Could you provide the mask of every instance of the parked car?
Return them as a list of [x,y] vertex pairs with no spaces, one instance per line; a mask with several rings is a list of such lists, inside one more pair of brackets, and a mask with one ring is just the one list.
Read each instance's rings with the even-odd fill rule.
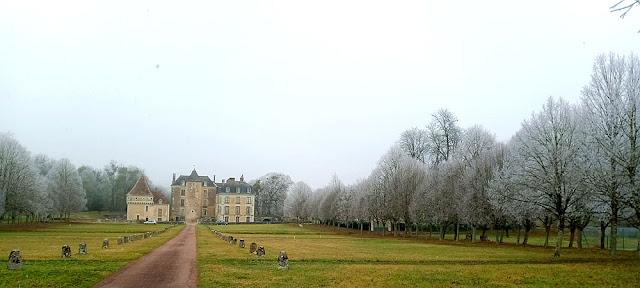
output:
[[227,225],[228,223],[224,221],[218,221],[217,220],[216,225]]
[[149,221],[145,221],[144,224],[157,224],[155,220],[147,220]]

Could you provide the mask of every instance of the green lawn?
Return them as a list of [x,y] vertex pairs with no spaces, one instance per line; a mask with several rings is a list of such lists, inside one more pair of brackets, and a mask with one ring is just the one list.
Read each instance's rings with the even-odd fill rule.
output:
[[[87,224],[65,223],[0,225],[0,261],[6,263],[11,249],[20,249],[23,257],[23,265],[21,271],[13,271],[7,270],[5,264],[0,269],[0,287],[90,287],[126,264],[146,254],[177,235],[184,226],[170,228],[166,232],[150,238],[128,243],[121,245],[117,245],[117,237],[165,229],[169,225],[117,224]],[[72,257],[68,259],[61,259],[61,247],[66,244],[71,247]],[[82,242],[87,243],[88,255],[78,255],[78,244]],[[103,238],[110,238],[110,249],[101,249]]]
[[[370,287],[481,286],[485,287],[546,286],[579,287],[598,286],[638,287],[640,283],[640,263],[635,252],[624,251],[616,260],[609,259],[607,251],[596,249],[564,249],[562,258],[554,258],[552,248],[509,245],[497,245],[493,243],[478,243],[460,242],[394,237],[389,234],[384,238],[343,229],[337,231],[313,225],[305,226],[268,224],[270,225],[252,225],[198,226],[198,262],[201,287],[234,286],[239,287]],[[244,240],[247,248],[241,249],[218,238],[209,229],[219,230]],[[289,270],[281,271],[276,269],[276,259],[280,250],[287,250],[290,262]],[[261,259],[247,253],[251,241],[265,247],[267,256]]]

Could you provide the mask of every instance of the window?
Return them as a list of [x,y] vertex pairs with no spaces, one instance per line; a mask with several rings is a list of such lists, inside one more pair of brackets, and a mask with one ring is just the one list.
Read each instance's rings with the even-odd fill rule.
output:
[[226,190],[225,188],[226,193],[229,193],[230,191],[230,187],[226,187]]
[[139,215],[136,215],[136,220],[140,220],[140,219]]
[[162,204],[163,202],[162,198],[161,200],[160,198],[158,201],[158,204]]
[[[250,217],[246,217],[246,223],[249,223],[250,221]],[[159,219],[159,221],[160,221],[160,220]]]
[[205,208],[203,209],[202,210],[202,216],[207,216],[207,209]]
[[228,216],[225,216],[224,219],[225,222],[228,222],[229,218]]
[[246,200],[246,204],[251,204],[252,197],[251,199],[251,197],[247,197]]
[[209,197],[208,196],[208,189],[204,189],[203,192],[205,198]]
[[163,218],[162,217],[158,217],[158,220],[156,221],[161,222],[164,220],[162,220]]
[[235,200],[235,204],[240,204],[240,198],[238,195]]
[[205,187],[208,186],[206,181],[204,181],[203,184]]
[[186,206],[184,205],[185,199],[180,199],[180,206]]
[[229,199],[230,197],[229,196],[225,196],[224,204],[225,202],[225,204],[229,204]]
[[181,208],[180,211],[180,216],[184,216],[184,212],[185,212],[184,208]]
[[204,206],[208,206],[208,199],[204,199]]
[[180,195],[183,196],[185,196],[185,189],[181,189]]
[[235,206],[235,215],[239,215],[240,213],[240,206]]
[[247,187],[247,193],[251,193],[251,187]]
[[236,193],[240,193],[240,187],[236,187]]
[[149,210],[149,208],[148,210],[149,206],[145,206],[145,212],[148,212]]
[[236,223],[239,223],[239,216],[236,216]]
[[225,206],[224,209],[224,214],[227,215],[229,214],[229,206]]
[[[162,212],[163,214],[163,209],[160,209],[159,207],[158,212],[157,216],[159,217],[162,217],[163,216]],[[158,221],[160,221],[159,219]]]
[[251,215],[251,208],[252,207],[248,206],[246,208],[246,215]]

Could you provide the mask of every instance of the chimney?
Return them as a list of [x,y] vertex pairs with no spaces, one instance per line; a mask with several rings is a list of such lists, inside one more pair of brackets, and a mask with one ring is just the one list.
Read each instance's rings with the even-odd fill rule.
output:
[[224,184],[225,183],[225,179],[222,179],[222,183]]
[[243,173],[240,178],[240,182],[244,182],[244,178]]
[[228,180],[228,184],[229,183],[235,182],[235,178],[229,178]]
[[216,175],[213,175],[213,181],[215,184],[215,179]]
[[173,182],[175,182],[176,178],[176,173],[173,173]]

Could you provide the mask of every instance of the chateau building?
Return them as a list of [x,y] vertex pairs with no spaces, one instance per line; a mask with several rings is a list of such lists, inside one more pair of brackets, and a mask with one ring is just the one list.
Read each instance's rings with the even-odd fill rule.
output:
[[126,194],[127,202],[127,220],[134,221],[141,221],[154,220],[158,222],[169,220],[169,210],[170,204],[168,199],[159,191],[151,191],[149,187],[145,176],[141,176],[137,181],[133,188]]
[[170,214],[171,220],[192,222],[203,221],[222,221],[236,223],[248,223],[254,221],[254,207],[253,203],[255,196],[250,185],[244,181],[243,175],[238,182],[234,178],[230,178],[225,182],[223,179],[222,183],[215,183],[215,176],[213,181],[207,176],[199,176],[195,169],[188,175],[182,175],[177,178],[174,173],[171,189],[171,207]]

